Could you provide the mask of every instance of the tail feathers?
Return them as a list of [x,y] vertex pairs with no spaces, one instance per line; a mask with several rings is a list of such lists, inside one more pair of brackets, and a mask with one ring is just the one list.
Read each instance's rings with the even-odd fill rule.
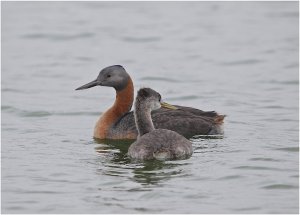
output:
[[223,124],[224,122],[224,118],[227,116],[225,115],[218,115],[214,118],[214,122],[217,124]]

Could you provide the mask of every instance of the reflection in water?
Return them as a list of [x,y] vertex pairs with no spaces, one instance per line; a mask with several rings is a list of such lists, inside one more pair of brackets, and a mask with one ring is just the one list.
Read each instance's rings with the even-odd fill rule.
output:
[[129,162],[129,158],[127,156],[128,149],[132,142],[133,144],[134,140],[105,140],[95,139],[95,141],[97,144],[97,146],[95,148],[96,152],[106,155],[110,155],[112,164],[113,163],[125,163]]
[[193,136],[190,140],[194,140],[209,139],[223,139],[224,137],[224,135],[197,135]]
[[176,175],[180,175],[182,168],[177,168],[180,166],[185,165],[181,162],[173,161],[160,161],[156,160],[146,161],[141,161],[139,162],[131,160],[127,155],[128,149],[133,140],[102,140],[94,139],[97,144],[95,148],[96,152],[103,156],[100,157],[100,161],[103,166],[101,167],[100,171],[104,174],[112,176],[124,177],[124,174],[131,180],[140,184],[145,185],[151,185],[157,184],[161,181],[164,181]]
[[139,168],[135,168],[133,171],[134,175],[133,180],[143,185],[148,185],[153,184],[151,185],[157,184],[162,181],[166,181],[172,177],[181,175],[182,169],[177,167],[183,164],[176,163],[175,161],[168,161],[170,162],[162,161],[155,160],[153,161],[149,161],[143,162],[143,165]]

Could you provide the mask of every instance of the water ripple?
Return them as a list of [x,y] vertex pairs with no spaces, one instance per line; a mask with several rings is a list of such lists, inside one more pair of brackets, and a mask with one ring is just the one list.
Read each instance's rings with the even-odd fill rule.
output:
[[232,210],[239,211],[256,211],[262,209],[259,207],[246,207],[242,208],[238,208]]
[[9,113],[14,113],[22,117],[44,117],[56,115],[59,116],[82,116],[80,115],[89,116],[97,116],[101,114],[101,112],[89,112],[85,111],[69,112],[61,112],[37,110],[35,111],[22,110],[8,105],[2,105],[1,108],[1,110],[6,112]]
[[283,160],[271,158],[260,157],[256,157],[258,158],[252,158],[248,160],[255,161],[266,161],[275,162],[279,162]]
[[299,152],[299,147],[283,147],[281,148],[277,148],[276,150],[284,151],[289,152]]
[[264,170],[277,171],[292,171],[289,169],[285,169],[272,167],[258,166],[237,166],[239,167],[234,167],[234,169],[252,170],[261,170],[266,171]]
[[181,81],[178,80],[165,77],[160,77],[148,76],[147,78],[147,76],[142,78],[139,80],[146,81],[157,81],[168,82],[172,83],[176,82],[177,83]]
[[284,18],[297,18],[299,17],[299,13],[297,12],[291,11],[288,11],[284,12],[278,12],[274,13],[276,12],[270,13],[268,15],[269,17],[273,17]]
[[271,184],[273,185],[268,185],[261,188],[265,189],[298,189],[298,186],[291,185],[285,184]]
[[[283,67],[288,69],[293,68],[299,68],[299,63],[297,62],[295,63],[289,64]],[[298,80],[297,83],[299,83]]]
[[23,90],[19,90],[14,88],[2,88],[2,90],[1,88],[2,92],[11,92],[24,93],[24,88]]
[[228,175],[230,176],[226,176],[218,178],[217,180],[224,181],[222,180],[226,180],[239,179],[244,177],[241,175]]
[[258,64],[264,62],[263,60],[255,59],[244,59],[246,60],[241,60],[228,62],[224,62],[220,65],[231,66],[246,65]]
[[128,37],[123,37],[122,39],[127,42],[141,43],[150,42],[156,42],[162,39],[159,37],[134,37],[126,36]]
[[82,33],[76,34],[72,34],[66,35],[68,34],[62,34],[58,33],[56,34],[46,33],[48,34],[40,33],[34,33],[26,34],[22,35],[22,38],[26,39],[30,39],[34,40],[39,39],[44,39],[56,41],[65,41],[78,39],[87,38],[93,37],[95,35],[94,33],[84,32]]
[[192,100],[197,99],[200,97],[193,95],[190,95],[186,96],[181,96],[177,97],[167,98],[168,101],[177,101]]

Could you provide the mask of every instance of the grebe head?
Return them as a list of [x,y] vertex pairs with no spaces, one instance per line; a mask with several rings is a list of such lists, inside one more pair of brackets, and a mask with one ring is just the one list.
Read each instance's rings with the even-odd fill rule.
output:
[[161,107],[160,100],[161,102],[161,95],[155,91],[149,88],[142,88],[138,91],[137,96],[137,102],[140,102],[138,103],[143,104],[143,107],[152,110],[150,111],[158,109]]
[[130,77],[124,68],[120,65],[114,65],[105,68],[101,70],[97,78],[97,79],[82,86],[76,89],[77,90],[87,89],[98,85],[100,86],[104,86],[113,87],[118,91],[124,89],[127,85],[128,81]]
[[164,107],[170,109],[177,109],[177,108],[171,105],[164,102],[162,102],[161,95],[157,92],[154,90],[150,88],[142,88],[138,91],[136,99],[138,103],[140,103],[143,108],[150,109],[151,111],[154,110],[161,108],[159,107]]
[[135,103],[134,108],[134,114],[135,122],[138,132],[138,137],[140,137],[147,133],[151,132],[151,131],[155,130],[155,128],[153,122],[151,118],[151,112],[154,110],[158,109],[166,103],[161,103],[161,95],[157,92],[149,88],[141,88],[138,92],[137,94]]

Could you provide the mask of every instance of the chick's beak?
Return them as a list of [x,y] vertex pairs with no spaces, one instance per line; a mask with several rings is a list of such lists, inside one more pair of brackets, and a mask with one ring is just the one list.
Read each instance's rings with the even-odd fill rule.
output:
[[162,102],[160,103],[162,107],[173,110],[177,110],[178,108],[172,105],[165,102]]
[[95,80],[84,85],[75,89],[76,90],[81,90],[86,89],[99,85],[98,81],[96,80],[98,79]]

